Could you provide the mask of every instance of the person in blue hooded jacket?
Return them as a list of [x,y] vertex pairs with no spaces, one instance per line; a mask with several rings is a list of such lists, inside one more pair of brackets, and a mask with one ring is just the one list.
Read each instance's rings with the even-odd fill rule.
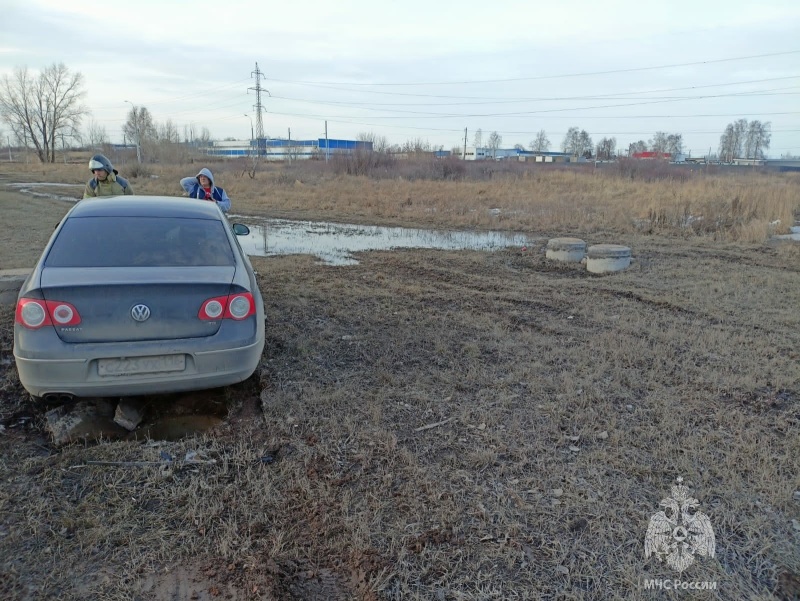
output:
[[226,213],[230,210],[231,202],[224,189],[214,185],[214,181],[212,173],[208,168],[202,168],[195,177],[188,177],[180,179],[180,184],[187,193],[189,197],[194,198],[211,201],[215,201],[222,211]]

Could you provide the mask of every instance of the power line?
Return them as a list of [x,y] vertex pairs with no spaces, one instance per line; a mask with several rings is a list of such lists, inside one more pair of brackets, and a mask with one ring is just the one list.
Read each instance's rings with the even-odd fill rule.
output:
[[[195,98],[210,95],[218,95],[220,90],[230,88],[235,86],[239,86],[245,81],[249,81],[249,79],[243,79],[238,81],[220,85],[211,89],[206,88],[205,91],[199,91],[195,93],[159,100],[141,102],[142,106],[148,105],[150,106],[154,106],[175,102],[189,98]],[[98,110],[113,109],[118,109],[116,105],[102,106],[98,107]]]
[[[450,106],[465,106],[520,103],[531,102],[589,100],[634,100],[629,96],[642,94],[653,93],[653,92],[638,92],[606,94],[587,96],[545,97],[483,100],[475,102],[419,103],[397,102],[384,103],[380,102],[320,100],[283,96],[272,96],[273,99],[323,104],[359,107],[372,106],[386,106],[422,107],[429,106],[435,107]],[[719,97],[748,96],[772,96],[797,94],[797,92],[787,93],[774,93],[780,90],[797,89],[798,85],[788,87],[740,92],[718,95]],[[667,97],[648,97],[642,98],[649,100],[688,100],[715,96],[669,96]]]
[[[689,100],[699,100],[717,98],[758,96],[794,95],[798,93],[785,93],[781,94],[756,92],[737,92],[735,93],[698,96],[670,97],[661,99],[655,98],[630,103],[607,105],[600,105],[588,107],[568,107],[556,109],[545,109],[533,111],[521,111],[502,113],[470,114],[462,113],[438,113],[427,111],[417,111],[397,109],[375,108],[367,105],[370,103],[354,103],[318,100],[301,99],[277,96],[272,98],[328,106],[342,106],[356,108],[363,110],[405,114],[421,116],[420,118],[455,117],[477,117],[510,116],[548,112],[562,112],[600,108],[615,108],[684,101]],[[423,105],[401,105],[405,106],[425,106]],[[588,100],[593,97],[584,97]],[[383,118],[396,118],[388,116]],[[465,103],[471,106],[473,103]]]
[[[372,118],[385,119],[407,119],[411,118],[422,119],[461,118],[512,117],[523,117],[532,115],[543,116],[550,116],[549,113],[553,113],[612,108],[623,108],[655,104],[661,104],[676,101],[666,100],[658,100],[621,104],[603,105],[524,111],[493,113],[436,113],[413,111],[394,110],[395,113],[403,113],[407,115],[376,115]],[[571,116],[568,118],[616,118],[620,119],[633,118],[684,117],[733,116],[738,115],[716,114],[705,114],[701,115],[659,115],[647,116],[643,115],[607,116]],[[776,115],[799,114],[798,112],[766,112],[762,113],[750,113],[750,115]],[[716,96],[697,97],[697,99],[716,97]],[[364,106],[364,110],[381,110],[379,109],[370,109]],[[344,117],[340,115],[333,118]]]
[[[422,94],[392,91],[369,90],[334,87],[309,83],[305,83],[289,82],[297,85],[301,85],[306,87],[319,88],[325,90],[330,90],[368,94],[425,98],[457,99],[476,100],[505,100],[503,98],[480,96],[452,95]],[[751,83],[759,83],[769,81],[774,81],[800,78],[800,75],[733,82],[720,84],[709,84],[697,86],[689,86],[663,89],[639,92],[631,92],[627,94],[666,92],[708,88],[709,87],[718,87]],[[526,100],[526,98],[522,98],[519,100]],[[626,94],[624,93],[614,93],[617,94]]]
[[379,86],[415,86],[438,85],[453,85],[499,83],[580,77],[635,72],[702,65],[787,55],[800,53],[800,49],[782,52],[707,60],[682,63],[591,72],[512,78],[481,80],[471,80],[436,82],[373,83],[339,82],[311,82],[300,80],[286,80],[271,78],[271,80],[289,83],[312,83],[326,85]]

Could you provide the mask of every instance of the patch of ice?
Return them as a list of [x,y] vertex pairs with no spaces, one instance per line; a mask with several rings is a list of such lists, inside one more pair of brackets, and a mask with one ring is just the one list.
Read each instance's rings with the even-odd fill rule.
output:
[[58,194],[43,192],[39,192],[34,188],[49,187],[57,187],[82,189],[85,184],[57,183],[48,182],[44,183],[10,183],[6,186],[15,188],[21,193],[36,197],[44,198],[48,198],[61,201],[73,202],[74,203],[81,199],[77,196],[66,196]]

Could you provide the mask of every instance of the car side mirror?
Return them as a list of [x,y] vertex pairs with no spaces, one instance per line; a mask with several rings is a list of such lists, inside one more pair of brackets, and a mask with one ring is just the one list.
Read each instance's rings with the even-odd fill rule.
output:
[[244,236],[249,235],[250,231],[249,227],[243,224],[239,223],[234,223],[232,226],[233,232],[238,236]]

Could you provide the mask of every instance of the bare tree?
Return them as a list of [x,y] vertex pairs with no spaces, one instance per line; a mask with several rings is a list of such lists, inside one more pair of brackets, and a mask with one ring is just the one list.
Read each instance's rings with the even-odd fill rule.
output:
[[758,120],[753,120],[748,125],[745,141],[745,157],[754,159],[765,158],[765,151],[769,148],[771,141],[771,122],[765,122],[763,123]]
[[683,153],[683,145],[682,134],[668,134],[666,142],[667,142],[667,152],[671,154],[672,157]]
[[736,157],[753,158],[763,158],[771,142],[771,125],[768,121],[763,123],[757,120],[748,123],[746,119],[741,119],[728,124],[720,138],[719,153],[721,160],[731,163]]
[[82,118],[88,114],[88,109],[81,102],[86,93],[83,89],[83,77],[81,73],[71,73],[63,63],[53,64],[39,73],[38,78],[31,74],[26,67],[17,68],[11,76],[5,75],[0,82],[0,114],[18,140],[31,141],[41,162],[55,162],[56,140],[60,137],[63,145],[64,138],[76,137]]
[[583,151],[581,154],[584,158],[592,158],[593,144],[591,136],[584,130],[581,130],[579,141],[580,146]]
[[648,151],[648,147],[646,142],[642,140],[638,141],[630,144],[628,150],[629,157],[635,154],[646,152]]
[[650,151],[660,155],[667,153],[668,143],[667,139],[668,135],[664,132],[658,131],[649,142]]
[[720,138],[719,149],[719,155],[722,161],[727,162],[731,162],[736,153],[736,135],[734,129],[734,124],[729,123]]
[[488,148],[492,150],[493,158],[496,159],[496,154],[498,149],[502,143],[502,137],[497,131],[493,131],[490,135],[487,142]]
[[744,146],[748,128],[748,124],[747,120],[742,118],[737,120],[732,124],[733,128],[733,152],[731,158],[744,156]]
[[165,122],[158,127],[158,137],[159,141],[171,144],[176,144],[180,143],[180,135],[177,127],[173,121],[168,118]]
[[546,134],[545,130],[541,129],[537,134],[535,139],[531,141],[529,146],[531,151],[538,152],[545,152],[549,150],[551,144]]
[[682,134],[669,134],[665,132],[658,131],[650,141],[649,146],[651,151],[660,155],[664,155],[669,154],[673,156],[682,153],[683,147]]
[[133,106],[129,112],[127,119],[123,127],[123,132],[129,140],[135,140],[141,143],[157,139],[157,128],[150,112],[146,107],[141,107]]
[[564,138],[562,142],[562,151],[568,153],[574,154],[574,150],[577,145],[580,131],[577,127],[570,127],[566,133]]
[[429,141],[420,138],[406,140],[401,147],[401,152],[407,155],[427,153],[434,151]]
[[473,145],[476,149],[482,147],[482,131],[480,128],[475,131]]
[[597,145],[596,150],[596,158],[602,160],[610,160],[616,155],[616,138],[614,137],[608,138],[604,136]]
[[138,107],[133,104],[126,121],[123,127],[123,132],[127,139],[135,142],[137,153],[137,162],[142,163],[142,147],[148,146],[147,151],[151,150],[150,143],[157,140],[157,129],[151,114],[146,107]]
[[195,140],[198,145],[204,147],[209,145],[211,141],[211,133],[207,127],[202,127],[199,136],[196,137]]
[[0,129],[0,146],[5,146],[7,149],[8,162],[12,162],[12,153],[11,136],[7,134],[4,130]]
[[105,127],[100,125],[96,121],[92,120],[89,123],[85,138],[87,142],[92,150],[99,150],[104,145],[108,143],[108,138]]
[[580,130],[576,127],[571,127],[566,134],[562,144],[563,151],[568,153],[575,157],[583,157],[590,158],[592,154],[593,146],[592,140],[588,133],[584,130]]
[[388,151],[389,145],[385,136],[379,136],[372,132],[363,132],[358,134],[356,140],[363,142],[372,142],[372,151],[384,154]]

